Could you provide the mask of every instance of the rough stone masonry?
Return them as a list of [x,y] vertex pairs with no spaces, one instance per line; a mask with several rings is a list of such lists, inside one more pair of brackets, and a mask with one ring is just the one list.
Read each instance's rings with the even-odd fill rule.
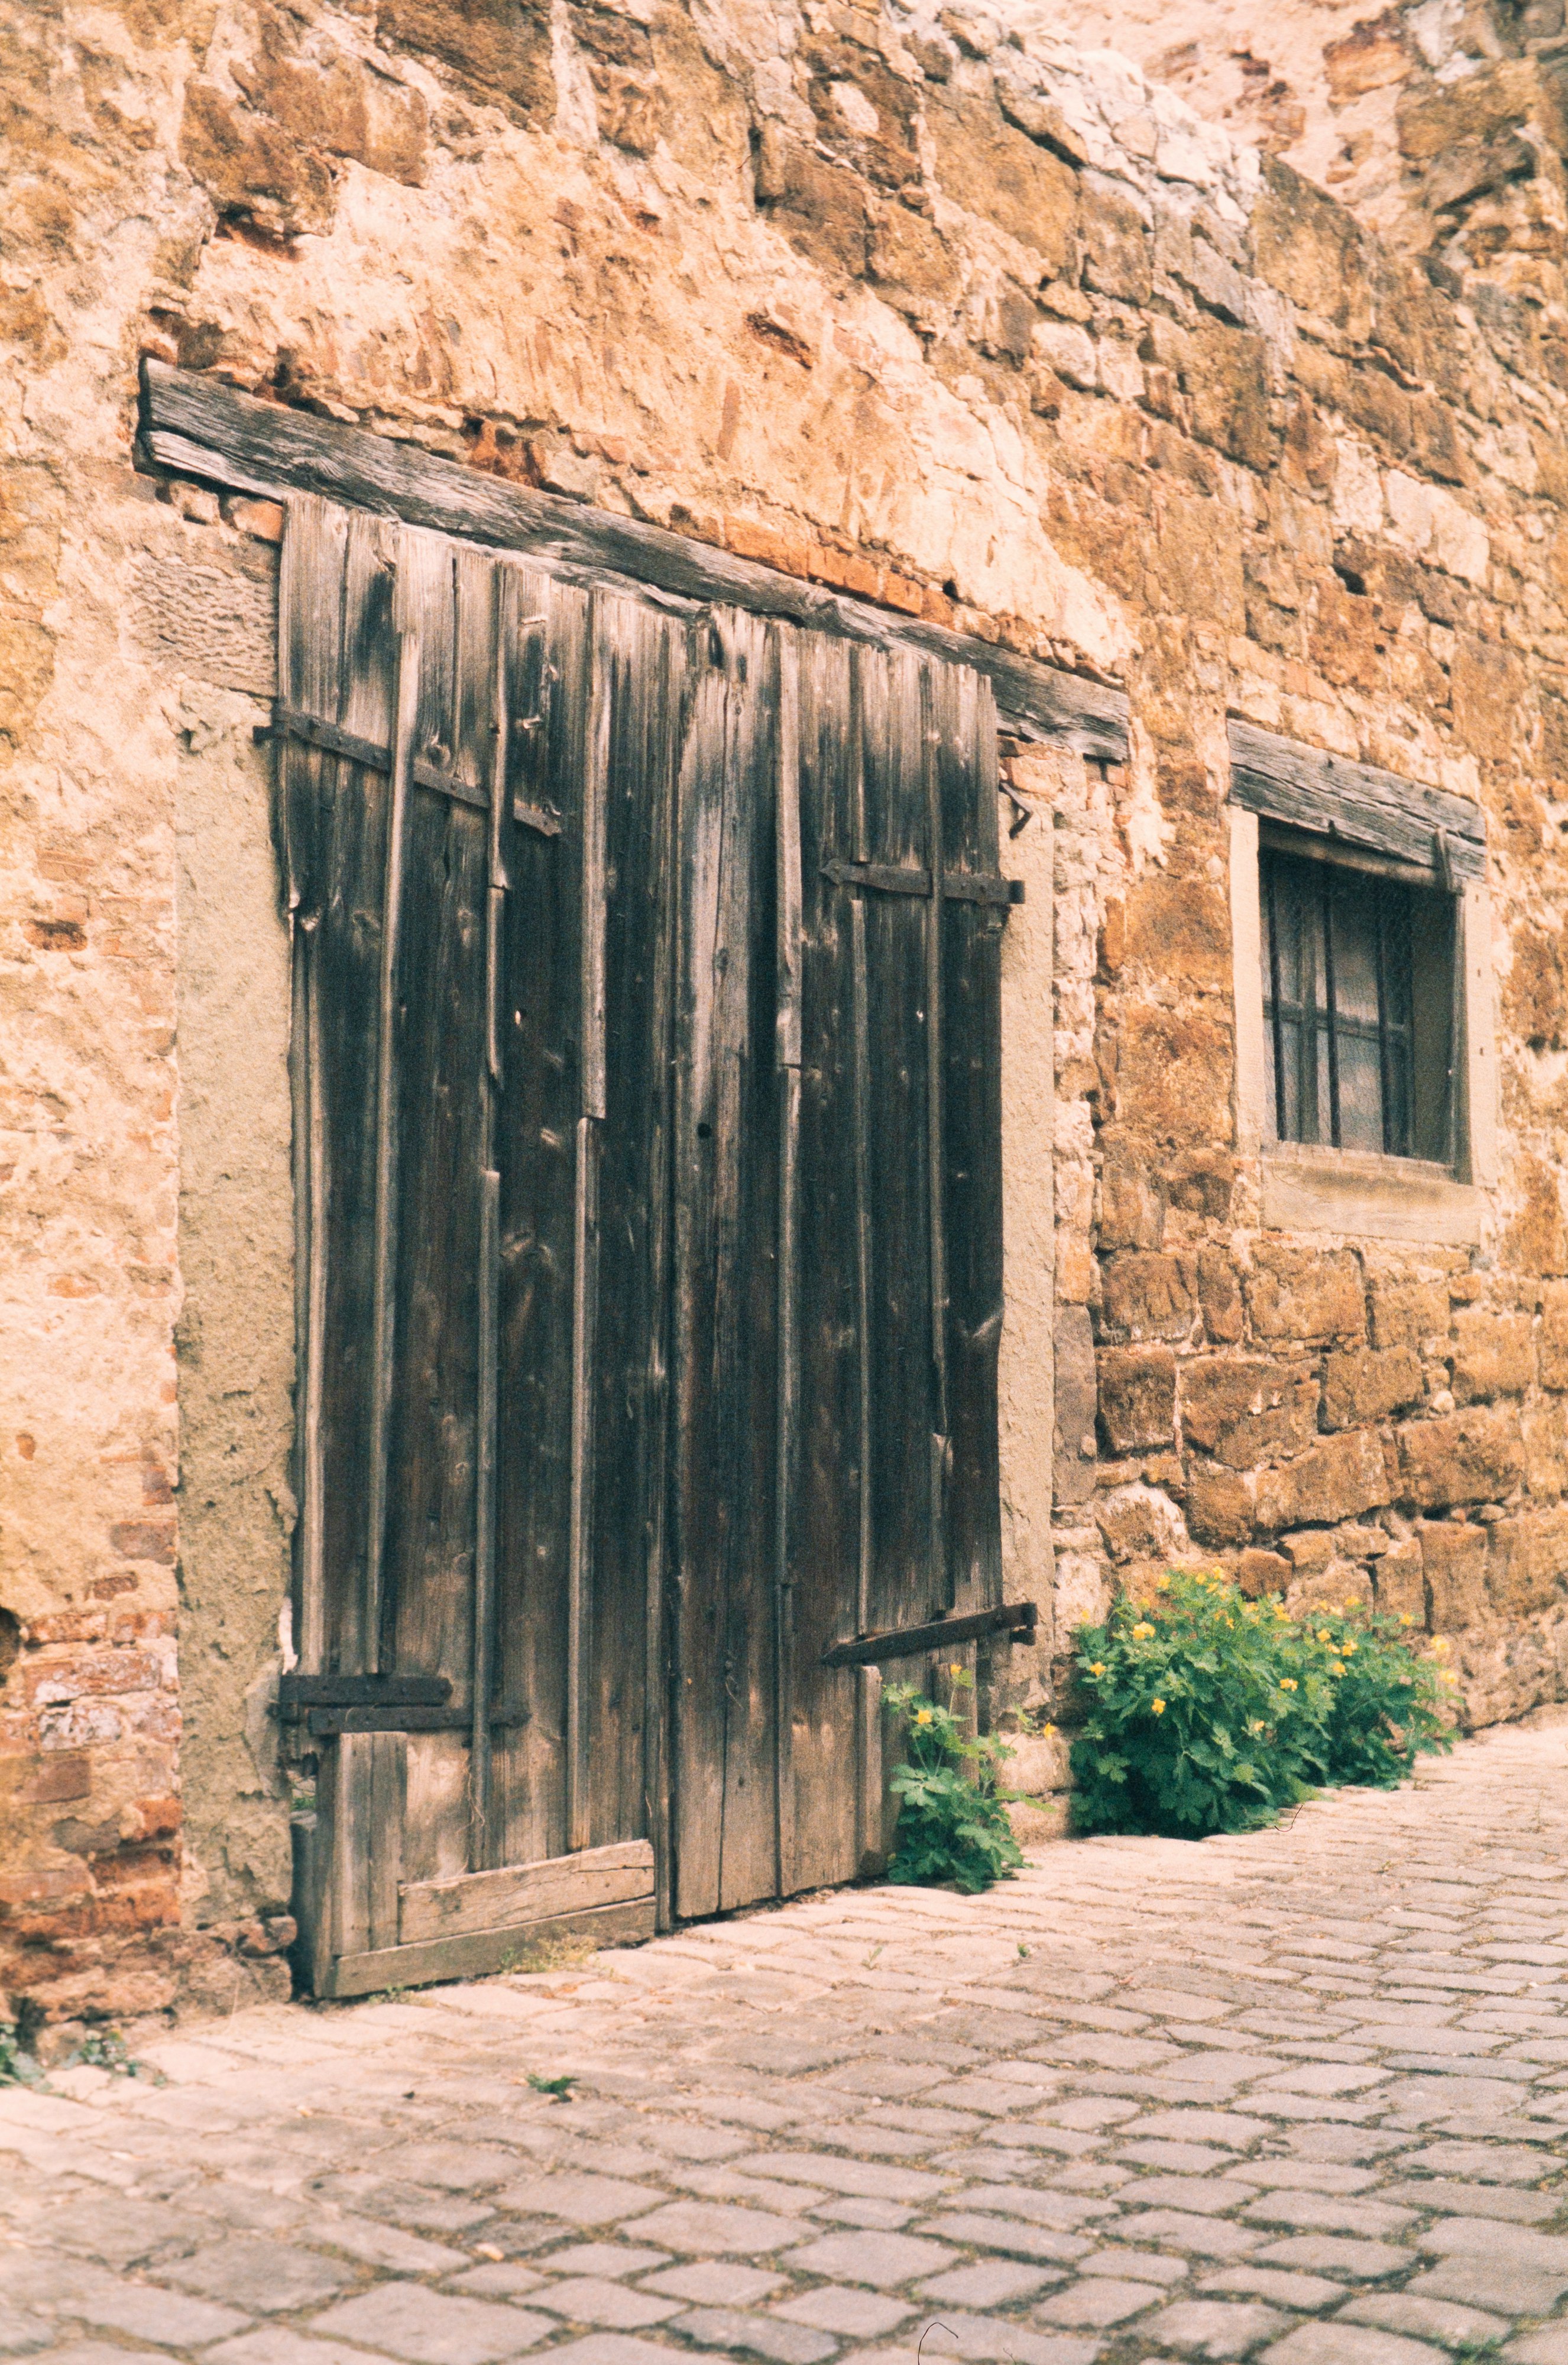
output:
[[[1014,1652],[993,1704],[1055,1702],[1074,1623],[1172,1557],[1223,1563],[1254,1588],[1375,1600],[1455,1641],[1468,1715],[1485,1722],[1561,1697],[1568,1643],[1568,1214],[1562,1194],[1568,796],[1568,543],[1559,72],[1550,27],[1427,6],[1333,29],[1351,46],[1304,98],[1303,165],[1366,204],[1369,219],[1113,53],[963,10],[532,0],[4,0],[0,452],[0,830],[4,830],[5,1325],[0,1363],[0,1992],[68,2026],[282,1989],[289,1812],[268,1710],[290,1554],[293,1351],[286,970],[257,724],[273,689],[277,511],[132,465],[136,364],[146,353],[1126,685],[1134,723],[1125,771],[1008,749],[1012,787],[1054,843],[1055,923],[1014,940],[1014,1003],[1054,1022],[1054,1072],[1009,1075],[1013,1102],[1054,1103],[1054,1149],[1009,1171],[1003,1478],[1011,1585],[1054,1606],[1036,1657]],[[1486,816],[1499,1141],[1473,1243],[1265,1226],[1260,1150],[1239,1107],[1227,819],[1226,715],[1477,801]],[[1331,126],[1372,90],[1401,161],[1336,182]],[[1054,1508],[1036,1485],[1053,1290],[1058,1460]],[[1480,177],[1439,191],[1427,167],[1466,156]]]

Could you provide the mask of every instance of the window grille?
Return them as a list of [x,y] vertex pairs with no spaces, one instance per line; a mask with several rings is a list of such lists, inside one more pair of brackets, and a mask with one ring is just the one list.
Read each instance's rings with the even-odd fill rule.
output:
[[1451,898],[1372,871],[1265,847],[1260,856],[1265,947],[1264,1017],[1270,1039],[1270,1115],[1276,1138],[1399,1157],[1450,1159],[1452,943]]

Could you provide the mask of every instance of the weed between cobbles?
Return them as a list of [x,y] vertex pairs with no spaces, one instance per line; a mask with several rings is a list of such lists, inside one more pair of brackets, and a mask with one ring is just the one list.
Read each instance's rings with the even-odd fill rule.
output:
[[1346,1606],[1314,1608],[1292,1619],[1276,1600],[1251,1601],[1222,1575],[1170,1572],[1148,1606],[1119,1598],[1103,1624],[1080,1630],[1074,1679],[1091,1711],[1070,1749],[1072,1827],[1081,1833],[1151,1833],[1184,1837],[1257,1829],[1323,1787],[1346,1783],[1387,1788],[1407,1776],[1419,1752],[1451,1747],[1452,1711],[1444,1690],[1456,1680],[1440,1664],[1446,1642],[1417,1651],[1406,1621]]

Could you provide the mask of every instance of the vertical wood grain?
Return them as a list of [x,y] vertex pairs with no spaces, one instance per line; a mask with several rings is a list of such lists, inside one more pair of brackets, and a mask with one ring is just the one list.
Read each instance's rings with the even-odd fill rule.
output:
[[364,1631],[366,1665],[373,1672],[382,1668],[384,1588],[396,1318],[398,1106],[398,992],[408,813],[420,667],[420,626],[409,601],[398,623],[392,771],[382,901],[375,1072],[371,1363]]

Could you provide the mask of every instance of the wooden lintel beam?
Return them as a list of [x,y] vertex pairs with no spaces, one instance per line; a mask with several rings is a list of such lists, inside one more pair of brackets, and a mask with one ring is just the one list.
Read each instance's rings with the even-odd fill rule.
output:
[[630,580],[672,599],[732,605],[882,648],[904,647],[974,668],[991,680],[1002,726],[1017,737],[1070,746],[1093,760],[1121,763],[1126,758],[1128,704],[1123,690],[933,622],[884,610],[636,520],[501,480],[418,446],[244,394],[211,376],[146,359],[142,365],[138,455],[141,464],[220,486],[280,498],[296,489],[513,551],[577,581]]

